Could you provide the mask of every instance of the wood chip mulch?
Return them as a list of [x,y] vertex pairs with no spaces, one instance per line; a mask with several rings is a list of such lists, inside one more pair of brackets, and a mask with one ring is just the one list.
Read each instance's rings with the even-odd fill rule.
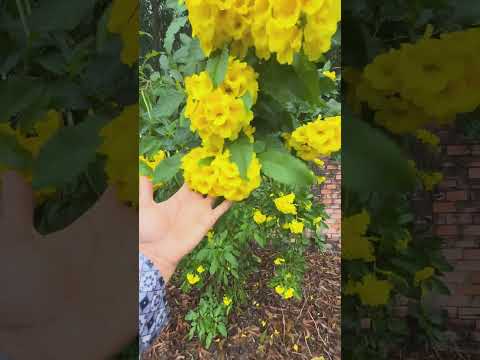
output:
[[[283,300],[274,294],[267,284],[272,275],[273,265],[264,266],[262,270],[252,276],[247,286],[250,297],[249,304],[241,307],[231,317],[228,337],[215,341],[207,352],[197,340],[187,340],[187,334],[190,328],[184,318],[189,309],[194,308],[199,297],[194,294],[184,294],[172,284],[168,290],[169,304],[172,316],[170,323],[150,352],[143,358],[152,360],[209,359],[227,360],[232,359],[246,360],[253,359],[308,359],[341,360],[341,295],[340,291],[341,277],[341,260],[338,248],[329,245],[329,250],[322,252],[316,249],[307,252],[306,259],[309,269],[305,275],[302,301]],[[255,251],[265,264],[273,264],[272,252],[267,249]],[[263,327],[262,320],[266,323]],[[295,351],[294,345],[298,346]]]

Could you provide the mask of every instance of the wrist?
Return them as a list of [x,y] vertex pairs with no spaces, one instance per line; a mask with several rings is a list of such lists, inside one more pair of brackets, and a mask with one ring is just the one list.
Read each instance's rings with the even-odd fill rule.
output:
[[140,252],[148,258],[154,264],[155,268],[159,271],[163,278],[165,282],[168,282],[171,277],[175,271],[177,266],[177,262],[167,259],[156,252],[152,247],[147,244],[140,244],[139,247]]

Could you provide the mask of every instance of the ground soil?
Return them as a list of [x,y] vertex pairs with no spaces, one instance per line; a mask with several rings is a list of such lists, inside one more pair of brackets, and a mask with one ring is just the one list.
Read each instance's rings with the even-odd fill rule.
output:
[[[224,360],[233,359],[237,360],[264,359],[312,359],[337,360],[341,359],[341,299],[340,288],[341,276],[339,250],[335,246],[327,245],[328,249],[322,252],[315,248],[308,252],[306,258],[309,268],[305,276],[302,301],[286,301],[273,294],[267,283],[272,274],[272,267],[260,271],[253,276],[247,285],[250,296],[250,305],[242,306],[231,318],[228,338],[214,342],[209,351],[205,350],[199,342],[194,340],[187,340],[188,324],[184,318],[189,309],[195,307],[197,295],[183,293],[176,287],[171,285],[168,290],[168,300],[172,315],[170,323],[145,359],[176,359],[217,359]],[[271,253],[266,249],[257,252],[266,264],[272,264]],[[298,345],[298,352],[293,349],[294,344]],[[262,326],[261,320],[266,321],[266,326]],[[274,335],[276,329],[279,335]]]

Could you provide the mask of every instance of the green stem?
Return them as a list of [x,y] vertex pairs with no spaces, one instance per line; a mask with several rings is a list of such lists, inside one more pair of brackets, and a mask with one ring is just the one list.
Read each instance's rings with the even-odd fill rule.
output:
[[27,39],[30,37],[30,31],[27,23],[25,14],[21,0],[16,0],[16,2],[19,13],[21,20]]
[[25,0],[26,10],[27,15],[30,15],[32,11],[31,8],[30,2],[29,0]]

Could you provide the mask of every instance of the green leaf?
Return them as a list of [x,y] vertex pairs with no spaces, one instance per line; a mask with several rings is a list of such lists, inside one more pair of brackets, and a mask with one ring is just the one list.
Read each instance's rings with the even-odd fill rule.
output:
[[256,140],[254,144],[253,145],[255,153],[261,153],[265,151],[266,147],[266,142],[261,140]]
[[310,62],[306,56],[303,52],[296,54],[293,64],[294,69],[300,79],[308,90],[310,96],[309,97],[314,104],[320,96],[319,78],[317,69],[314,63]]
[[22,170],[26,169],[31,166],[32,158],[30,153],[21,147],[14,136],[3,134],[0,133],[0,167],[5,167],[9,169],[18,170]]
[[158,96],[159,98],[156,104],[152,110],[152,115],[156,117],[169,117],[173,115],[178,109],[180,105],[184,100],[185,97],[183,93],[173,88],[160,87],[153,90],[154,95]]
[[220,334],[224,337],[227,337],[228,335],[228,333],[226,327],[224,323],[220,323],[217,325],[217,329]]
[[228,252],[227,251],[224,255],[225,259],[234,267],[238,267],[238,263],[236,258],[234,257],[232,253]]
[[45,86],[42,81],[32,77],[20,76],[12,76],[5,80],[0,81],[0,92],[2,95],[0,98],[0,108],[2,112],[2,120],[7,119],[16,114],[32,106],[45,91]]
[[254,238],[256,242],[257,242],[260,247],[264,248],[266,244],[266,239],[264,237],[257,233],[254,233]]
[[65,31],[73,30],[88,14],[93,8],[97,1],[95,0],[72,1],[56,0],[42,0],[37,7],[34,7],[31,15],[27,21],[34,32]]
[[432,291],[432,292],[443,295],[451,295],[451,293],[447,286],[441,281],[438,279],[434,277],[430,279],[429,280],[431,285]]
[[219,86],[223,81],[227,72],[228,66],[229,52],[226,46],[219,55],[210,58],[207,63],[207,71],[215,87]]
[[198,161],[198,165],[201,166],[206,166],[210,165],[215,158],[214,156],[209,156],[211,157],[204,158]]
[[67,183],[86,170],[89,164],[95,160],[97,148],[102,143],[98,132],[105,122],[93,118],[73,127],[65,127],[60,129],[42,148],[34,164],[32,185],[36,189],[47,187],[57,187]]
[[155,168],[154,173],[153,183],[156,184],[163,182],[169,181],[177,174],[180,169],[181,165],[181,160],[184,155],[179,153],[160,162],[160,164]]
[[359,192],[368,192],[372,191],[384,193],[402,191],[407,191],[413,188],[414,182],[414,177],[412,172],[409,167],[406,156],[402,153],[399,147],[390,139],[385,134],[374,128],[364,121],[356,119],[352,116],[346,115],[344,110],[343,121],[343,140],[342,156],[343,168],[343,185],[348,189]]
[[139,174],[143,176],[151,177],[153,174],[153,172],[151,168],[146,164],[142,161],[139,161]]
[[175,38],[175,36],[186,23],[188,18],[186,17],[178,17],[173,20],[169,26],[167,30],[165,38],[164,45],[165,48],[168,53],[171,53],[173,45]]
[[247,111],[249,111],[252,109],[253,103],[253,99],[249,91],[247,91],[241,98]]
[[262,165],[262,172],[267,176],[281,183],[289,185],[308,186],[314,184],[315,176],[305,163],[290,154],[286,151],[273,148],[266,151],[258,155]]
[[213,334],[211,333],[209,333],[206,339],[206,340],[205,344],[207,349],[209,348],[212,342],[213,338]]
[[241,136],[236,140],[228,145],[227,146],[231,154],[231,159],[237,166],[239,170],[240,175],[243,179],[248,180],[247,177],[248,169],[251,163],[254,153],[253,149],[253,145],[246,136]]

